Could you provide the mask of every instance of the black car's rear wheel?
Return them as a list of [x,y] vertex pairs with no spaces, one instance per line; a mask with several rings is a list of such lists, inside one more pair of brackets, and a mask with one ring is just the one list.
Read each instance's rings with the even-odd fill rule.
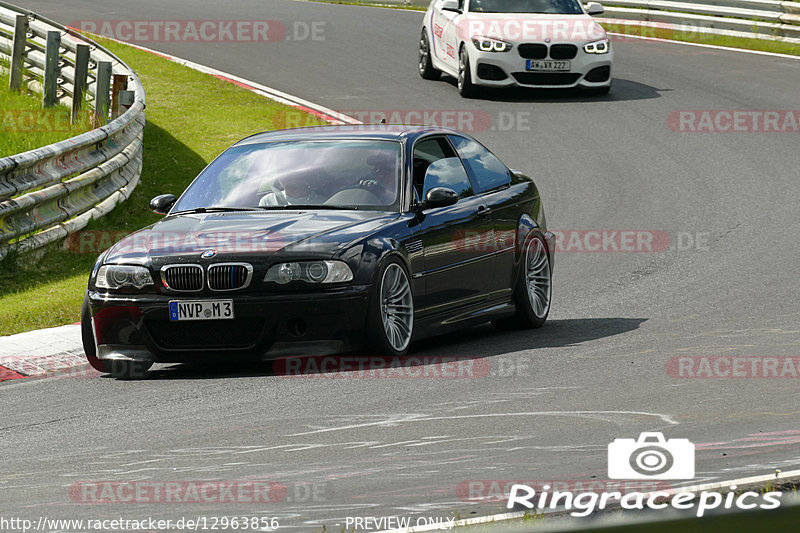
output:
[[407,353],[413,333],[414,319],[413,299],[409,277],[402,263],[396,259],[388,259],[379,271],[376,284],[371,296],[368,323],[368,329],[371,347],[380,354],[397,355],[403,355]]
[[420,38],[419,55],[418,70],[420,75],[423,79],[430,80],[437,79],[441,73],[433,66],[431,55],[429,40],[426,29],[423,29]]
[[538,328],[543,326],[549,314],[552,291],[552,274],[548,252],[544,240],[537,235],[527,241],[521,260],[519,271],[514,289],[513,298],[516,309],[515,315],[508,319],[493,321],[494,325],[501,329],[520,328]]

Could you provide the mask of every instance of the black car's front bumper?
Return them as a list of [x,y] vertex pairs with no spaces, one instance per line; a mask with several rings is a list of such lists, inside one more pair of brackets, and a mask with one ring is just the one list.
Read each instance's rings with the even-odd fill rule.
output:
[[[365,325],[370,286],[351,286],[322,291],[284,293],[189,295],[146,294],[126,295],[89,291],[89,301],[98,358],[108,360],[127,360],[165,362],[189,362],[219,358],[223,356],[240,356],[250,358],[269,358],[289,352],[309,353],[303,350],[327,347],[331,350],[351,349],[358,346]],[[225,320],[170,321],[169,301],[194,301],[205,300],[233,300],[235,319]]]

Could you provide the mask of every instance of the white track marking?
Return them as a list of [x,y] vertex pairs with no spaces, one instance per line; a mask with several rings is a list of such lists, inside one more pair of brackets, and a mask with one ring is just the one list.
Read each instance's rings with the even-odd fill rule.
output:
[[285,435],[285,437],[301,436],[370,427],[383,426],[393,426],[409,422],[424,422],[450,420],[458,420],[476,418],[499,417],[559,416],[604,419],[610,415],[640,415],[660,418],[663,422],[673,425],[679,424],[668,415],[655,413],[632,411],[545,411],[540,412],[501,413],[449,416],[427,417],[423,415],[407,415],[382,421],[348,425],[339,427],[314,430],[310,431]]

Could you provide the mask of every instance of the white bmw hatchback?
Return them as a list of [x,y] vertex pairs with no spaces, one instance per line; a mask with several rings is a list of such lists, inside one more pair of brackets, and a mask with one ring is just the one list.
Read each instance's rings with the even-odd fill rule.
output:
[[418,72],[424,79],[437,79],[442,71],[457,78],[459,93],[465,97],[476,97],[479,86],[492,87],[585,88],[605,94],[611,89],[613,54],[611,44],[605,30],[591,17],[604,13],[603,6],[592,1],[585,6],[579,0],[433,0],[425,15],[420,39]]

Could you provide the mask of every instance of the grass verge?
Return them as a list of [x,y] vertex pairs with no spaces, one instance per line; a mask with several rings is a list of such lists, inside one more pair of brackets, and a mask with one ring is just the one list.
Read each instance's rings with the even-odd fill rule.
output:
[[[103,218],[92,222],[83,232],[87,239],[77,238],[77,246],[65,247],[64,243],[56,243],[42,250],[20,255],[13,253],[0,261],[0,336],[77,322],[89,271],[100,250],[127,233],[156,222],[160,217],[148,210],[150,198],[163,193],[180,194],[190,182],[213,158],[235,141],[253,133],[281,128],[287,115],[297,120],[298,110],[262,97],[230,83],[180,65],[152,54],[118,43],[98,38],[97,40],[122,59],[138,74],[145,88],[147,99],[143,170],[140,183],[128,201]],[[307,125],[323,123],[319,118],[303,114],[302,123]]]
[[767,52],[800,56],[800,44],[753,38],[747,38],[691,32],[682,32],[669,29],[654,28],[627,24],[614,24],[604,23],[603,26],[608,32],[636,36],[663,39],[684,42]]
[[19,92],[8,90],[9,80],[8,74],[0,75],[0,157],[5,157],[48,145],[81,134],[91,129],[91,114],[83,113],[72,125],[70,121],[70,109],[63,105],[43,110],[41,95],[24,90]]

